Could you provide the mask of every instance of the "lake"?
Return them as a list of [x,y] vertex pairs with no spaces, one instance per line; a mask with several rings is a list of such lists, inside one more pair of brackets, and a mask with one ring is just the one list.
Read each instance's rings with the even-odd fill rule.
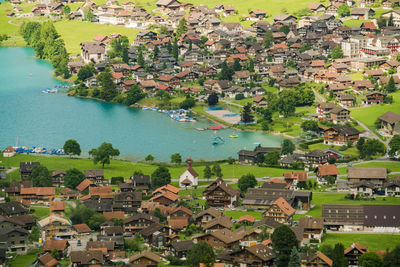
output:
[[[87,153],[92,148],[98,147],[102,142],[111,142],[114,147],[119,149],[123,157],[132,160],[140,160],[150,153],[159,161],[169,161],[171,153],[179,153],[185,158],[190,155],[194,160],[205,159],[223,159],[230,156],[237,157],[237,152],[241,149],[254,149],[254,143],[260,142],[264,146],[270,146],[279,147],[282,138],[257,132],[248,132],[226,129],[216,132],[195,130],[200,127],[204,128],[216,124],[204,119],[194,122],[176,122],[163,113],[135,108],[130,108],[124,105],[66,96],[66,92],[47,94],[40,92],[46,88],[51,88],[61,83],[53,77],[51,64],[47,61],[36,59],[33,48],[21,47],[0,47],[0,148],[3,149],[10,145],[15,145],[19,139],[19,145],[28,147],[39,146],[49,148],[61,148],[66,140],[72,138],[79,142],[83,151]],[[212,140],[217,135],[224,139],[225,144],[213,145]],[[239,138],[228,138],[233,134],[237,134]]]

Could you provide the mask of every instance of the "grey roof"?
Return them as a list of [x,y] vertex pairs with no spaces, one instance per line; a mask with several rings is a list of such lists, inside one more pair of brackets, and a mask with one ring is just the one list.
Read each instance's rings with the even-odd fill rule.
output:
[[386,179],[387,177],[387,169],[384,167],[349,167],[348,170],[348,178],[365,178],[374,179],[381,178]]
[[171,245],[177,252],[186,251],[190,250],[193,246],[194,244],[192,240],[189,240],[185,241],[175,241],[171,243]]
[[0,203],[0,210],[1,210],[6,214],[9,216],[17,215],[23,213],[27,213],[27,209],[24,208],[21,203],[15,201],[11,201],[13,202]]

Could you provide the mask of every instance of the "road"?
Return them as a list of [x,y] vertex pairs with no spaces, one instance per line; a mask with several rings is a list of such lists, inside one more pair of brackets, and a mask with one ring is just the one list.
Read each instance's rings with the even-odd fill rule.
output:
[[230,105],[236,106],[242,108],[243,108],[243,105],[238,104],[230,101],[231,100],[219,99],[219,101],[223,102]]

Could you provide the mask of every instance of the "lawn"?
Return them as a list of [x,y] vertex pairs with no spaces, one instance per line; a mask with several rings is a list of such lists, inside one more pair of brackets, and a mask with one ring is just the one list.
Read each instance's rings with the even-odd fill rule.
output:
[[394,103],[392,104],[380,104],[362,108],[359,108],[351,109],[351,116],[365,124],[368,128],[374,131],[375,130],[374,123],[378,117],[387,112],[388,111],[399,111],[400,109],[400,91],[398,91],[398,92],[390,94],[389,95],[393,96]]
[[13,260],[9,262],[9,266],[12,267],[17,267],[28,266],[34,262],[37,256],[36,254],[28,254],[26,255],[17,255]]
[[357,242],[363,245],[366,245],[370,251],[379,251],[389,249],[393,249],[396,245],[400,245],[400,235],[380,234],[363,234],[341,233],[328,233],[321,244],[335,245],[337,243],[342,243],[345,248],[349,247],[352,243]]
[[[62,169],[67,170],[72,168],[76,168],[82,171],[89,169],[98,169],[102,167],[99,164],[95,165],[91,159],[71,159],[67,157],[49,156],[43,156],[19,154],[11,158],[4,158],[1,154],[0,159],[4,167],[18,167],[20,162],[29,161],[38,161],[52,171]],[[282,173],[288,171],[294,171],[290,169],[282,169],[243,165],[231,165],[223,162],[220,166],[224,177],[231,178],[239,178],[243,175],[250,173],[254,174],[258,178],[269,176],[282,176]],[[134,171],[141,171],[145,174],[150,175],[158,166],[154,164],[140,163],[142,162],[135,163],[119,160],[111,160],[111,164],[104,167],[105,178],[121,176],[127,179],[132,175]],[[187,169],[185,164],[175,166],[168,166],[172,178],[176,179]],[[203,176],[205,165],[198,164],[194,163],[194,169],[199,173],[199,177],[203,179]],[[16,181],[20,179],[18,172],[13,172],[12,179]],[[209,182],[213,181],[212,177]]]
[[400,198],[386,197],[377,197],[376,200],[350,200],[344,198],[347,193],[319,193],[313,192],[312,200],[312,204],[315,205],[308,213],[304,214],[295,214],[294,220],[298,220],[299,218],[307,215],[315,217],[321,217],[321,210],[322,204],[362,204],[385,205],[400,205]]
[[347,75],[352,79],[352,81],[358,80],[362,80],[364,76],[363,75],[362,71],[353,71]]
[[[355,165],[353,166],[360,167],[385,167],[391,172],[400,172],[400,163],[398,162],[370,162],[366,163],[363,163]],[[348,167],[341,167],[343,168],[339,168],[338,170],[340,174],[347,174],[347,171]]]
[[323,150],[323,149],[332,148],[339,151],[341,153],[346,156],[359,156],[359,152],[355,146],[348,148],[344,151],[341,151],[339,150],[340,146],[335,146],[323,144],[322,142],[320,143],[309,145],[308,151],[312,151],[316,149]]
[[39,219],[39,220],[45,218],[49,216],[50,212],[49,207],[44,207],[32,206],[31,209],[36,215]]
[[351,28],[354,27],[359,27],[361,26],[363,22],[367,22],[371,20],[347,20],[343,22],[343,26],[347,26]]
[[223,213],[227,216],[233,217],[231,218],[234,219],[238,219],[243,216],[245,215],[249,215],[255,217],[255,219],[259,220],[263,219],[262,212],[260,211],[248,211],[224,210]]
[[107,35],[114,33],[119,33],[128,37],[131,42],[136,38],[136,34],[140,31],[133,29],[131,29],[119,26],[115,26],[103,25],[87,22],[81,21],[77,21],[61,20],[54,23],[55,26],[62,39],[64,39],[66,46],[67,50],[71,55],[75,55],[80,53],[80,43],[87,41],[92,41],[94,37],[100,34]]

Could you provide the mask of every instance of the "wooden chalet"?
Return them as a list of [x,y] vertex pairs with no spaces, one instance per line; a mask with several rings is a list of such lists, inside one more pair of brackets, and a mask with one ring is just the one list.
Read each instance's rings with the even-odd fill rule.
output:
[[240,195],[240,191],[233,188],[229,185],[221,178],[217,178],[214,182],[207,187],[203,192],[203,196],[207,198],[207,205],[214,207],[220,207],[218,206],[229,207],[236,206],[238,202]]

